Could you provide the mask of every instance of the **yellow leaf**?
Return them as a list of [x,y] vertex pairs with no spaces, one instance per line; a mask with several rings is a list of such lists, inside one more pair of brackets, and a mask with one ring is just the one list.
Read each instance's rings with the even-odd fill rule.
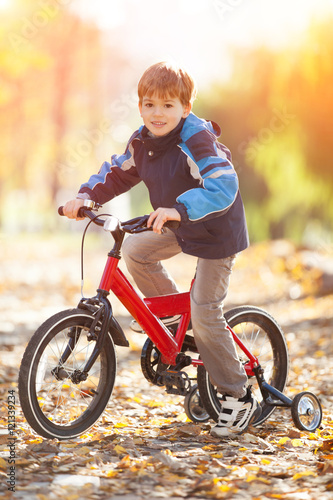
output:
[[228,479],[229,478],[222,477],[220,478],[218,477],[213,479],[213,483],[216,485],[220,482],[227,481]]
[[0,457],[0,468],[2,469],[6,469],[7,467],[7,463],[4,459]]
[[265,465],[269,465],[271,462],[271,461],[266,459],[262,459],[261,462],[261,464]]
[[117,423],[113,426],[116,428],[121,428],[128,427],[128,423],[120,422]]
[[317,476],[317,474],[312,471],[304,471],[299,473],[298,473],[293,476],[292,478],[293,480],[297,480],[304,477],[309,476]]
[[317,430],[319,435],[318,435],[314,433],[309,433],[309,436],[308,434],[307,439],[312,440],[318,440],[320,437],[320,432],[321,431]]
[[223,457],[223,454],[221,453],[214,453],[210,455],[212,458],[218,458],[216,459],[221,458]]
[[26,441],[26,443],[31,444],[38,444],[43,442],[43,439],[41,438],[36,438],[34,439],[30,439]]
[[290,442],[292,442],[293,447],[300,447],[304,446],[304,443],[299,439],[294,439]]
[[165,406],[165,403],[161,401],[152,400],[148,402],[148,407],[152,408],[163,407]]
[[128,418],[125,417],[120,420],[115,424],[114,423],[114,428],[122,428],[127,427],[132,424],[131,423],[128,419]]
[[249,449],[245,447],[242,447],[241,449],[240,447],[238,451],[246,451]]
[[121,445],[117,445],[114,447],[114,451],[119,455],[122,454],[126,454],[128,453],[126,449],[122,446]]
[[109,477],[114,477],[118,475],[118,472],[114,470],[111,470],[107,472],[106,476]]
[[219,491],[224,492],[228,492],[231,488],[230,486],[226,485],[219,485],[218,488]]
[[176,420],[182,422],[191,422],[191,420],[187,417],[186,413],[182,413],[177,416]]
[[277,444],[279,445],[283,445],[287,442],[291,440],[290,439],[289,437],[284,437],[280,439]]

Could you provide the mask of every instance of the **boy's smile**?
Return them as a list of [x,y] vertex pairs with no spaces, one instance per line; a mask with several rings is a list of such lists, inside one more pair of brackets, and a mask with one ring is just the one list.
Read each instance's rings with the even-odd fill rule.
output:
[[139,109],[145,125],[152,134],[162,137],[172,131],[179,123],[181,119],[187,117],[191,110],[191,104],[183,105],[178,97],[172,97],[168,96],[165,98],[159,98],[155,94],[150,97],[145,96],[139,105]]

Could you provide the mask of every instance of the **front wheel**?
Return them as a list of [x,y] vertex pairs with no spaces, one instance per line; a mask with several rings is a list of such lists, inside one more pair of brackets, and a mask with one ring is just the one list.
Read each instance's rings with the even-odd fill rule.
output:
[[[264,370],[264,376],[266,381],[272,386],[282,392],[285,387],[288,371],[288,354],[287,347],[283,333],[279,326],[271,316],[262,309],[252,306],[237,307],[225,313],[225,317],[229,325],[251,353],[257,357],[261,366]],[[217,390],[211,383],[207,372],[203,366],[198,367],[197,381],[200,394],[203,403],[210,416],[213,420],[217,421],[220,412],[222,395]],[[275,407],[265,404],[255,377],[250,377],[249,382],[252,386],[254,394],[261,405],[262,409],[261,415],[252,425],[258,425],[268,418],[270,414],[274,411]],[[248,358],[238,346],[236,348],[240,359],[243,364],[247,364]]]
[[101,352],[84,381],[79,381],[79,375],[93,351],[97,343],[89,338],[89,330],[94,319],[93,313],[80,309],[74,309],[61,312],[53,316],[40,326],[31,339],[27,346],[22,359],[19,375],[19,393],[21,406],[26,419],[32,428],[41,436],[52,439],[56,438],[60,440],[74,438],[85,432],[96,422],[103,412],[110,398],[114,385],[116,373],[116,354],[112,338],[107,334]]

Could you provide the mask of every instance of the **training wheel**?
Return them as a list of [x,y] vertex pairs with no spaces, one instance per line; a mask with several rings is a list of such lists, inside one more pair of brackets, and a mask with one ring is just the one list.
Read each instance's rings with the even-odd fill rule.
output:
[[301,392],[295,396],[292,402],[291,411],[293,421],[296,427],[301,430],[308,431],[314,431],[320,426],[322,418],[322,410],[321,405],[317,397],[313,393],[309,392]]
[[197,384],[194,384],[191,388],[185,397],[184,404],[185,412],[188,418],[194,422],[204,422],[208,421],[210,417],[203,405],[198,389]]

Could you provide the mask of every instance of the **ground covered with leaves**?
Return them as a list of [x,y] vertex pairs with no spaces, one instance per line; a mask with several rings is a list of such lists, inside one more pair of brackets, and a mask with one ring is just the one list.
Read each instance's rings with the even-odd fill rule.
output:
[[[306,390],[313,391],[320,399],[324,413],[322,426],[313,433],[306,433],[294,428],[289,409],[277,409],[270,418],[259,427],[250,427],[246,433],[231,440],[221,440],[210,436],[212,421],[202,424],[193,424],[184,414],[183,398],[166,394],[163,389],[149,384],[140,372],[140,351],[145,338],[128,330],[130,319],[120,304],[115,302],[114,309],[130,341],[131,348],[118,348],[118,374],[112,398],[100,421],[83,436],[69,441],[46,440],[35,434],[27,424],[20,409],[17,387],[18,370],[24,349],[35,328],[51,314],[76,305],[79,298],[79,238],[76,234],[65,238],[14,238],[2,241],[2,261],[0,265],[1,309],[0,341],[2,345],[0,360],[0,466],[2,498],[35,499],[105,499],[134,500],[146,498],[193,499],[258,499],[275,498],[299,500],[333,498],[333,349],[331,339],[333,324],[333,269],[331,248],[325,246],[319,250],[299,249],[284,241],[255,245],[241,255],[236,265],[226,307],[249,303],[263,307],[275,317],[284,330],[290,353],[290,369],[286,394],[292,398],[296,393]],[[97,286],[107,247],[106,242],[93,239],[86,246],[86,295]],[[188,287],[196,262],[184,255],[167,264],[183,289]],[[15,407],[15,435],[8,434],[10,419],[10,405]],[[15,484],[15,492],[9,490],[11,479]]]

